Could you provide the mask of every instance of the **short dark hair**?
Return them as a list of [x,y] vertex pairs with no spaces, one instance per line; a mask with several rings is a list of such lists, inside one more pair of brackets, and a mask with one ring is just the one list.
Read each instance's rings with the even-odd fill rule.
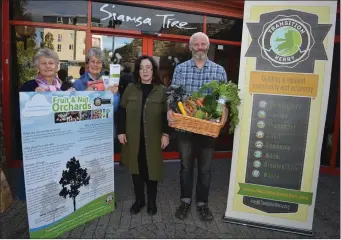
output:
[[152,64],[153,68],[153,72],[152,83],[158,85],[163,84],[163,82],[161,80],[159,72],[157,63],[156,62],[152,57],[145,55],[143,55],[136,60],[133,75],[135,84],[136,83],[141,83],[140,75],[139,71],[142,60],[148,59]]

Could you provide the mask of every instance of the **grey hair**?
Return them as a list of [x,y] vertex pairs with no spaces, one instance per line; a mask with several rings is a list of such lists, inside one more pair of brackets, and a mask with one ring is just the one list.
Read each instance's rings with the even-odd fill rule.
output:
[[190,37],[189,44],[191,46],[195,38],[200,37],[198,36],[202,36],[206,38],[208,45],[210,44],[209,39],[209,38],[205,33],[201,32],[197,32],[195,33]]
[[59,62],[59,57],[57,53],[51,49],[47,48],[40,48],[35,55],[33,61],[35,66],[38,67],[39,65],[39,58],[41,57],[45,57],[54,59],[55,63],[58,65],[60,61]]
[[91,57],[95,57],[101,60],[104,65],[105,56],[103,52],[100,48],[93,47],[88,50],[88,53],[86,57],[86,63],[89,63],[89,61]]

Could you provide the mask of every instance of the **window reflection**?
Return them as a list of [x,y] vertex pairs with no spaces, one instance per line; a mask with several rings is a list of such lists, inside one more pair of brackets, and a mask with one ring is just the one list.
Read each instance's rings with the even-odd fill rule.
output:
[[10,67],[11,95],[12,110],[11,114],[12,122],[11,120],[12,133],[11,146],[13,146],[11,153],[15,155],[12,156],[13,159],[21,159],[21,147],[20,124],[17,113],[19,107],[18,88],[25,82],[34,79],[37,73],[37,71],[32,61],[35,54],[40,47],[44,47],[52,49],[56,51],[60,59],[58,75],[62,81],[66,81],[67,77],[79,78],[80,74],[79,73],[80,68],[85,65],[85,57],[84,52],[85,46],[84,39],[86,34],[84,31],[44,28],[37,28],[26,26],[16,26],[11,28],[11,63]]
[[96,35],[92,35],[93,43],[92,47],[97,47],[101,48],[105,55],[104,71],[109,71],[109,67],[110,63],[118,64],[122,64],[126,63],[131,66],[132,71],[134,71],[134,64],[138,57],[142,55],[142,39],[136,38],[118,37],[114,36]]
[[10,0],[10,19],[19,20],[50,23],[68,24],[75,25],[87,25],[87,8],[88,4],[86,0],[57,1],[50,1],[46,0],[42,1],[30,0]]
[[[212,44],[211,42],[208,54],[209,59],[218,64],[222,66],[225,70],[227,74],[228,80],[238,84],[239,73],[240,53],[241,48],[238,46],[222,45]],[[228,133],[229,126],[229,122],[227,122],[221,131],[216,144],[216,151],[232,151],[233,145],[233,135]]]
[[223,66],[227,74],[228,78],[228,80],[234,82],[234,83],[238,83],[239,73],[240,53],[241,49],[240,46],[223,45],[213,44],[211,42],[208,54],[209,59],[222,66]]
[[235,41],[241,41],[242,34],[243,22],[241,19],[231,19],[223,18],[211,17],[207,17],[207,34],[209,38],[222,40]]
[[[105,62],[103,67],[103,71],[105,75],[109,75],[110,71],[110,64],[112,63],[116,64],[120,64],[122,67],[128,65],[131,67],[131,71],[134,72],[134,66],[135,62],[142,54],[142,39],[136,38],[118,37],[114,36],[96,35],[92,35],[92,41],[93,47],[99,47],[103,52],[105,56]],[[115,139],[114,148],[116,153],[121,153],[121,145],[116,137]],[[117,122],[117,115],[115,115],[115,122]]]
[[171,82],[175,68],[179,64],[185,61],[190,59],[192,56],[187,43],[167,41],[153,40],[153,57],[157,62],[159,66],[160,75],[162,80],[166,86],[169,86]]

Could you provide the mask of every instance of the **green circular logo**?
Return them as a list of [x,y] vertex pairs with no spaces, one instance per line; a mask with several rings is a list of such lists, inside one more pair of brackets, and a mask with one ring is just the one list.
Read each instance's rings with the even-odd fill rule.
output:
[[271,49],[278,55],[284,57],[288,57],[293,55],[299,51],[302,44],[302,37],[299,31],[293,27],[289,26],[287,26],[276,29],[271,36],[270,41]]

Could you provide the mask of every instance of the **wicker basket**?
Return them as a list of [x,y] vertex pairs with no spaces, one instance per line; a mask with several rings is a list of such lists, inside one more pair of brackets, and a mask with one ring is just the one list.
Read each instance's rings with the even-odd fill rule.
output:
[[178,129],[184,130],[190,132],[208,136],[216,138],[218,137],[220,132],[224,125],[224,123],[223,119],[225,119],[227,112],[228,111],[223,111],[223,112],[220,123],[211,122],[209,121],[196,118],[176,113],[173,114],[174,122],[169,126]]

